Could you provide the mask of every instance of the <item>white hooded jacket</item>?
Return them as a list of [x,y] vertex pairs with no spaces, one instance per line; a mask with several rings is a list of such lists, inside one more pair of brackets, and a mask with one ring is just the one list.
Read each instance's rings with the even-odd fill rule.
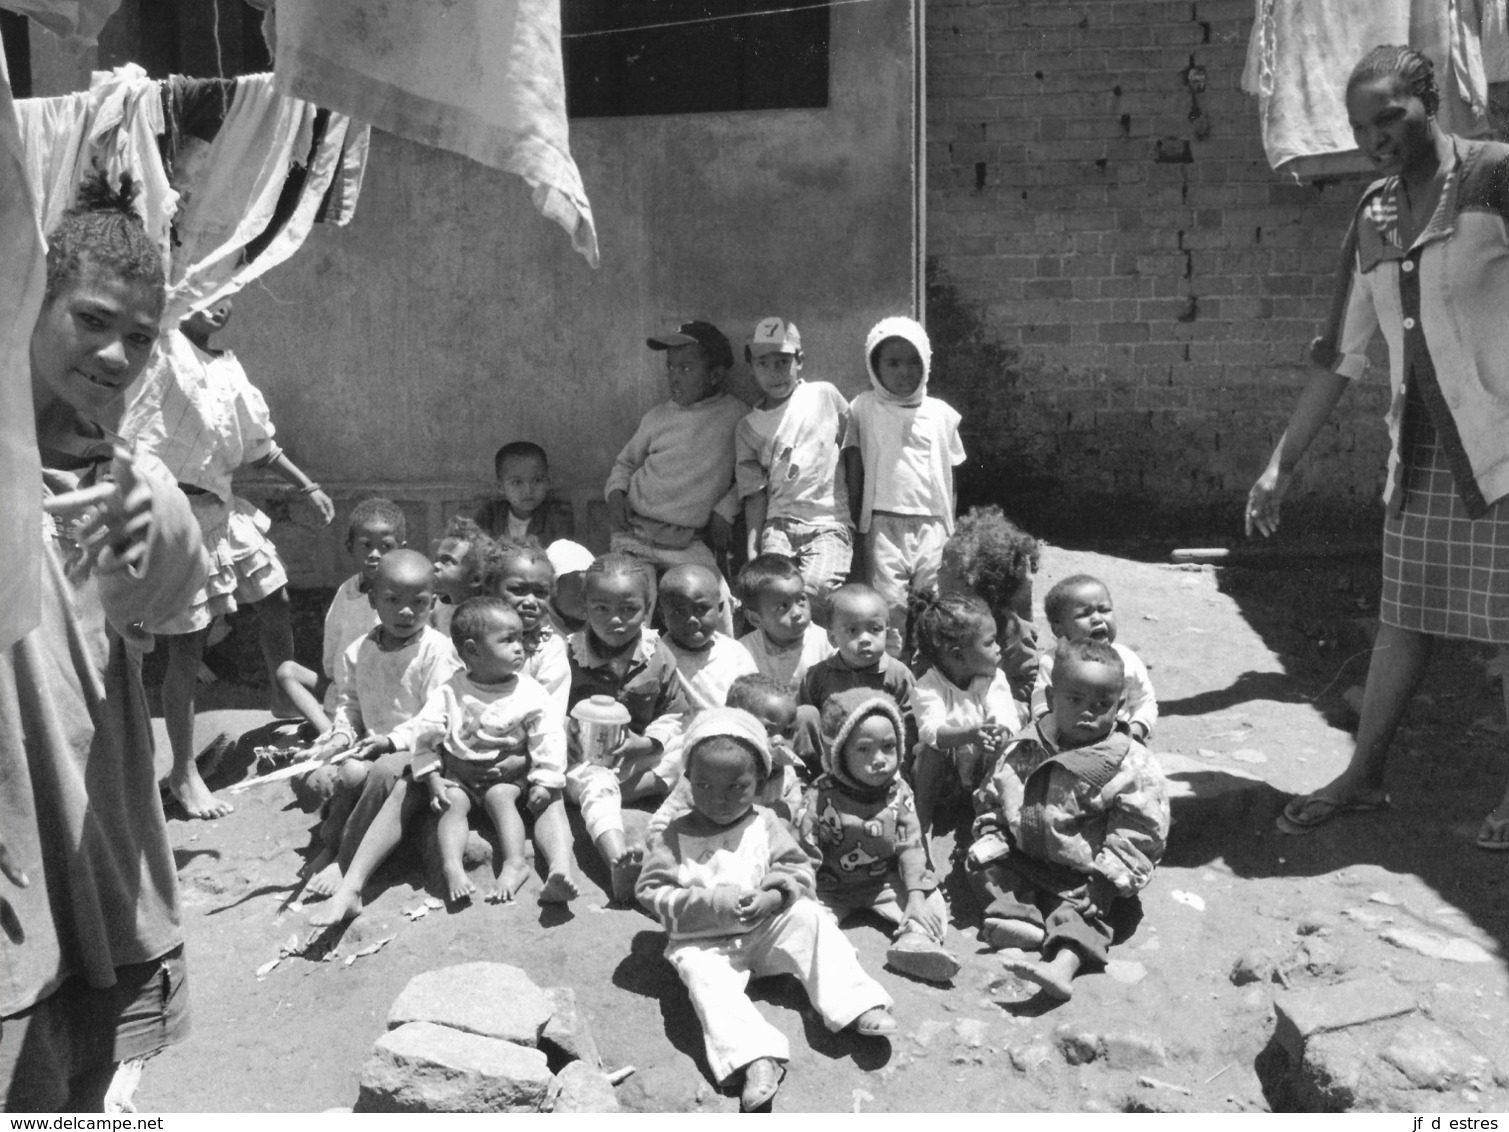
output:
[[[922,326],[910,318],[889,317],[876,324],[867,336],[864,354],[872,388],[854,398],[842,447],[859,449],[864,471],[863,493],[858,528],[861,533],[868,531],[874,511],[942,520],[946,533],[952,534],[954,521],[953,467],[962,463],[966,456],[958,432],[960,414],[945,402],[927,395],[931,357],[930,341]],[[918,388],[908,397],[899,397],[883,387],[871,359],[876,347],[887,338],[901,338],[913,344],[922,362],[923,376]]]

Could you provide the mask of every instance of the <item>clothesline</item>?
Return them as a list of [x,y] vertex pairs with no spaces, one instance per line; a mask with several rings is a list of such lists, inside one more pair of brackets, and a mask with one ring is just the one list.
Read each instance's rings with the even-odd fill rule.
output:
[[732,20],[752,19],[758,17],[785,14],[864,3],[884,2],[882,0],[817,0],[817,2],[775,9],[768,9],[752,12],[714,15],[673,21],[668,21],[623,28],[615,28],[562,34],[562,40],[567,40],[623,34]]

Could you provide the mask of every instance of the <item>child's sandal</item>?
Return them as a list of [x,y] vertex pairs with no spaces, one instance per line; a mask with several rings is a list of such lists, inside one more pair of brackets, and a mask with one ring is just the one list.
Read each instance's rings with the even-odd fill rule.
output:
[[895,1018],[886,1007],[877,1006],[867,1010],[858,1017],[853,1024],[854,1031],[861,1036],[872,1037],[884,1037],[894,1034],[898,1028]]
[[745,1068],[744,1082],[741,1094],[740,1107],[741,1112],[754,1112],[767,1105],[773,1100],[784,1078],[786,1070],[784,1064],[768,1057],[762,1057],[748,1064]]

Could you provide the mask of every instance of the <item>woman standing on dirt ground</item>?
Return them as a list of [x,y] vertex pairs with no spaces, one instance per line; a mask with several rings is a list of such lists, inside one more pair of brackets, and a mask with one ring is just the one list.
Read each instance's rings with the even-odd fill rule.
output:
[[[1347,237],[1339,286],[1324,333],[1311,346],[1311,359],[1325,370],[1312,376],[1246,506],[1246,532],[1273,533],[1293,469],[1352,380],[1364,375],[1368,343],[1380,327],[1388,344],[1392,395],[1386,420],[1390,433],[1380,626],[1368,673],[1354,752],[1347,768],[1335,780],[1288,803],[1278,824],[1287,833],[1308,833],[1338,814],[1386,808],[1384,773],[1389,745],[1426,667],[1436,636],[1498,644],[1501,659],[1509,659],[1509,321],[1509,146],[1447,135],[1434,117],[1440,97],[1430,59],[1408,47],[1373,48],[1355,67],[1346,86],[1346,106],[1357,145],[1384,177],[1366,190]],[[1509,791],[1483,822],[1475,842],[1486,850],[1509,850]],[[1508,678],[1502,689],[1509,712]]]

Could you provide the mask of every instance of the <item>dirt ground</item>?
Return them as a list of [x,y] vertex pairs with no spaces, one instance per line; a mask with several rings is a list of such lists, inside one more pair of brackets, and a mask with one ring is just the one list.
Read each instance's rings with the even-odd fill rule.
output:
[[[1323,783],[1344,765],[1351,744],[1343,692],[1365,675],[1368,618],[1376,607],[1376,560],[1336,559],[1276,570],[1184,568],[1048,547],[1037,586],[1039,599],[1056,578],[1084,570],[1107,579],[1116,598],[1120,637],[1149,663],[1162,719],[1154,742],[1176,791],[1169,855],[1144,896],[1144,919],[1107,972],[1080,979],[1071,1003],[1044,1004],[975,941],[976,915],[955,877],[953,946],[966,964],[952,988],[931,987],[882,970],[886,938],[876,924],[851,920],[846,933],[895,998],[901,1033],[889,1043],[827,1033],[790,980],[754,984],[763,1012],[792,1039],[789,1071],[776,1110],[1279,1110],[1293,1103],[1266,1066],[1279,981],[1235,985],[1229,973],[1244,953],[1270,957],[1292,988],[1383,972],[1418,996],[1432,1021],[1499,1062],[1485,1089],[1414,1094],[1409,1107],[1481,1112],[1509,1108],[1503,1035],[1509,1032],[1509,855],[1477,850],[1472,836],[1509,775],[1509,731],[1477,646],[1443,645],[1397,742],[1391,770],[1392,811],[1343,819],[1304,838],[1277,833],[1273,821],[1288,794]],[[417,853],[393,860],[368,890],[368,911],[334,941],[335,959],[287,958],[261,978],[257,973],[292,935],[309,936],[305,913],[291,903],[316,823],[280,784],[239,793],[234,815],[206,824],[168,814],[183,893],[194,1022],[193,1036],[149,1064],[137,1098],[143,1111],[312,1111],[353,1104],[360,1068],[395,996],[415,973],[480,958],[519,965],[539,984],[574,986],[608,1065],[637,1068],[618,1094],[629,1109],[733,1111],[738,1102],[710,1084],[694,1011],[662,954],[663,933],[641,912],[607,907],[604,871],[582,853],[583,895],[564,912],[536,904],[537,881],[510,907],[483,903],[406,918],[424,899],[425,870]],[[1488,962],[1443,961],[1384,940],[1388,926],[1478,945]],[[266,693],[226,682],[207,692],[201,707],[256,708]],[[1073,1064],[1062,1053],[1072,1035],[1098,1035],[1117,1055]],[[252,633],[244,626],[210,663],[250,668]],[[318,595],[301,600],[301,648],[318,655]],[[266,723],[266,714],[206,713],[203,729]],[[219,786],[247,774],[246,742],[210,780]]]

